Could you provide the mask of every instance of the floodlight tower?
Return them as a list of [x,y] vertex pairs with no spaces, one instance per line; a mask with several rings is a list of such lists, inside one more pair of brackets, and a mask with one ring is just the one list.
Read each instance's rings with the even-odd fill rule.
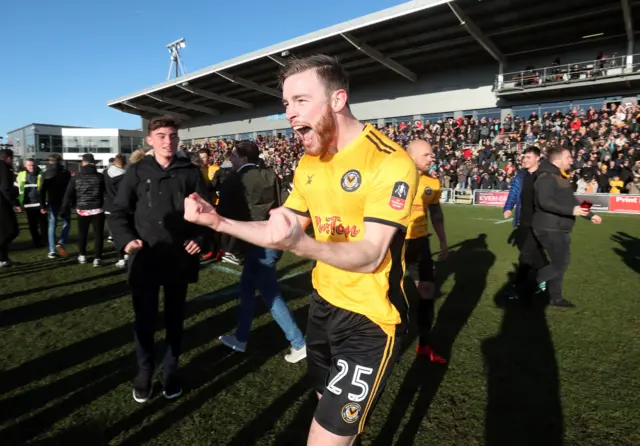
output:
[[171,56],[171,60],[167,79],[168,81],[171,77],[172,70],[175,63],[175,76],[176,78],[186,73],[180,54],[180,50],[186,48],[186,42],[184,38],[181,38],[167,45],[166,46]]

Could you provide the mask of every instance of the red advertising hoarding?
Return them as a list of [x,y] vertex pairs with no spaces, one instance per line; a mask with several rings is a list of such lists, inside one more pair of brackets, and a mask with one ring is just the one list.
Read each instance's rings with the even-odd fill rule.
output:
[[508,195],[508,191],[499,191],[477,190],[475,193],[475,205],[496,206],[503,207],[507,200]]
[[640,214],[640,195],[619,195],[615,194],[609,196],[609,211],[612,212]]

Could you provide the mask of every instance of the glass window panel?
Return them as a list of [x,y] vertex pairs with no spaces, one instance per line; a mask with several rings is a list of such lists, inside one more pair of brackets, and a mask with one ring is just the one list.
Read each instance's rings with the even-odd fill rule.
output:
[[51,136],[52,146],[52,151],[57,153],[61,153],[63,150],[63,137],[61,136],[57,136],[53,135]]
[[50,152],[51,150],[51,142],[50,135],[36,135],[37,143],[37,150],[41,152]]

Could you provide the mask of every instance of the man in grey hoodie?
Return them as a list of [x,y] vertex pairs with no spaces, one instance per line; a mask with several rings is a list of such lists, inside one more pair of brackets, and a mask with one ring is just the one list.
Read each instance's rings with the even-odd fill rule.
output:
[[[117,193],[119,184],[123,178],[125,171],[126,159],[123,154],[117,154],[114,158],[113,164],[104,172],[105,188],[105,195],[104,204],[105,212],[108,216],[113,209],[113,201]],[[119,259],[115,266],[119,268],[125,268],[127,264],[126,256],[119,252]],[[111,230],[109,230],[109,235],[111,240]]]

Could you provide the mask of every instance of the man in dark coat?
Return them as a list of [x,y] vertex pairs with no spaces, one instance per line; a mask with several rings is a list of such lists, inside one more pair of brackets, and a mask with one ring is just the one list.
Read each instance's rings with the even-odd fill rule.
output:
[[563,279],[570,262],[571,233],[578,215],[596,224],[603,222],[601,217],[592,213],[587,206],[582,206],[574,196],[569,172],[573,163],[573,158],[569,150],[561,146],[548,148],[548,160],[542,163],[535,175],[534,184],[534,212],[532,220],[532,227],[535,238],[544,251],[548,259],[548,264],[537,271],[537,281],[541,291],[548,288],[551,305],[562,307],[574,307],[574,305],[563,297],[562,292]]
[[78,243],[79,251],[78,262],[82,264],[86,263],[86,251],[89,227],[93,227],[95,243],[95,257],[92,266],[97,267],[102,266],[102,256],[104,237],[105,216],[104,211],[105,184],[103,175],[97,171],[93,154],[83,154],[80,172],[70,180],[61,208],[62,215],[70,213],[70,207],[75,207],[78,215],[77,219],[78,231]]
[[135,317],[134,330],[138,367],[138,374],[134,381],[133,397],[136,402],[143,403],[150,398],[152,391],[152,381],[155,364],[154,351],[154,333],[156,329],[160,286],[164,288],[164,318],[168,348],[164,357],[163,372],[163,385],[165,398],[171,399],[181,395],[182,387],[177,372],[182,340],[185,302],[189,284],[198,281],[199,261],[198,255],[202,249],[203,229],[184,220],[184,199],[194,192],[207,197],[207,189],[197,166],[191,163],[187,158],[176,155],[178,144],[178,122],[172,117],[155,117],[149,122],[147,142],[154,150],[139,162],[131,166],[120,183],[109,218],[109,222],[117,248],[130,256],[129,267],[129,281],[131,285]]
[[[41,203],[41,212],[48,215],[49,225],[48,233],[49,249],[48,258],[56,258],[56,253],[63,257],[67,255],[64,246],[68,237],[70,229],[70,212],[61,213],[62,202],[71,178],[71,173],[62,166],[60,154],[51,154],[48,159],[48,164],[45,172],[43,176],[40,192]],[[56,239],[56,231],[58,218],[62,218],[63,224],[60,239]]]
[[12,169],[13,155],[13,151],[9,149],[0,150],[0,268],[12,266],[8,256],[8,250],[9,244],[19,235],[19,228],[14,207],[21,213],[21,210],[14,185],[14,174]]
[[[113,209],[113,202],[116,196],[119,185],[124,177],[125,172],[126,159],[124,155],[119,153],[113,158],[113,162],[104,173],[105,187],[104,203],[105,213],[108,217]],[[119,268],[125,268],[127,263],[126,257],[122,252],[118,252],[119,258],[115,266]],[[109,226],[109,240],[113,242],[113,235]]]

